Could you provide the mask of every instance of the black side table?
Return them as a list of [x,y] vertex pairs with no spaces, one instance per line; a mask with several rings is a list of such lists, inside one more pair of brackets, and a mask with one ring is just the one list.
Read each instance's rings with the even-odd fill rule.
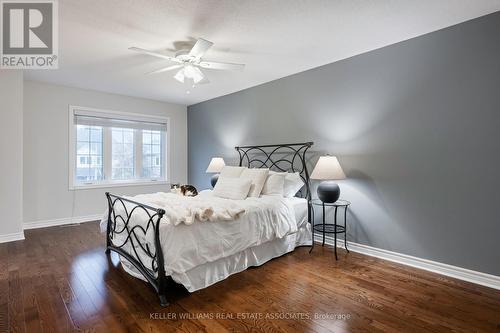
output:
[[[309,252],[313,251],[314,245],[314,231],[322,232],[323,236],[322,246],[324,246],[326,234],[334,234],[334,247],[335,257],[338,261],[337,250],[337,234],[344,234],[344,245],[347,252],[349,253],[347,246],[347,241],[346,237],[347,231],[347,210],[350,204],[349,201],[339,199],[334,203],[325,203],[317,199],[312,200],[312,204],[316,206],[322,206],[322,224],[312,224],[312,235],[313,241],[312,246]],[[325,223],[325,207],[335,207],[334,219],[334,223]],[[344,208],[344,225],[337,225],[337,212],[339,208]]]

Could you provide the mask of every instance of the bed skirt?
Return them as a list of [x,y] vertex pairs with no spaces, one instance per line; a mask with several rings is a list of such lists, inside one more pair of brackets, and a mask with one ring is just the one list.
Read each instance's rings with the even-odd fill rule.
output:
[[[225,279],[231,275],[241,272],[252,266],[259,266],[274,258],[276,258],[293,251],[297,246],[310,246],[312,240],[310,224],[305,222],[297,232],[284,237],[276,239],[223,258],[197,266],[183,273],[174,273],[170,276],[174,281],[182,285],[190,292],[205,288],[209,286]],[[132,265],[124,258],[120,257],[122,266],[126,272],[135,277],[146,281],[143,275]]]

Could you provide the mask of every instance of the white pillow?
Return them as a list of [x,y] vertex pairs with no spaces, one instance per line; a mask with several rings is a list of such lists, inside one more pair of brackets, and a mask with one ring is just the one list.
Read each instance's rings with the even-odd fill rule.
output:
[[270,172],[267,178],[263,188],[261,194],[266,195],[278,195],[283,196],[284,190],[284,185],[285,181],[286,173],[272,173]]
[[249,169],[247,168],[241,173],[240,178],[243,179],[247,179],[251,180],[252,184],[248,196],[251,197],[259,197],[261,193],[263,187],[269,173],[269,169],[265,168],[259,168]]
[[227,177],[219,177],[217,182],[212,193],[215,196],[222,198],[237,200],[241,200],[245,199],[248,195],[252,183],[250,179],[237,178]]
[[283,196],[289,198],[294,197],[299,190],[305,185],[300,175],[300,173],[296,172],[278,172],[270,171],[270,174],[284,174],[285,176]]
[[224,166],[219,175],[219,177],[234,178],[238,178],[246,167],[226,166]]

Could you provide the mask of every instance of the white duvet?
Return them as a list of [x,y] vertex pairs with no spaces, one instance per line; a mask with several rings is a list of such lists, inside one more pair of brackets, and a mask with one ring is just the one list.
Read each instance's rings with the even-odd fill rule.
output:
[[[132,200],[167,210],[166,214],[160,225],[160,240],[163,249],[166,275],[170,275],[175,279],[176,275],[183,274],[197,266],[233,255],[244,250],[297,232],[297,223],[294,210],[290,200],[279,196],[263,196],[259,198],[248,198],[244,200],[231,200],[214,197],[210,191],[203,191],[197,197],[188,198],[172,194],[162,193],[148,194],[131,197]],[[138,225],[146,226],[147,217],[142,212],[130,220],[129,228]],[[151,229],[140,241],[154,249],[154,233]],[[142,252],[136,245],[139,258],[150,268],[150,261]],[[126,235],[114,235],[113,244],[121,244],[125,239]],[[101,222],[101,231],[106,231],[107,217],[107,212]],[[132,253],[134,249],[125,247],[126,252]],[[117,229],[123,228],[118,219]],[[124,262],[129,269],[133,268]],[[118,204],[115,209],[120,209]]]

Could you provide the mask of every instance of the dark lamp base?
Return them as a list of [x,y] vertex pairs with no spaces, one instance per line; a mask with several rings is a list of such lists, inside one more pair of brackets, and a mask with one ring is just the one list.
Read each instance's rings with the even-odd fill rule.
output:
[[211,178],[211,183],[212,187],[216,187],[215,186],[218,180],[219,176],[219,174],[214,174]]
[[339,199],[340,195],[340,189],[338,185],[333,181],[324,181],[319,184],[319,185],[317,189],[317,193],[318,197],[322,202],[327,203],[333,203],[335,202]]

